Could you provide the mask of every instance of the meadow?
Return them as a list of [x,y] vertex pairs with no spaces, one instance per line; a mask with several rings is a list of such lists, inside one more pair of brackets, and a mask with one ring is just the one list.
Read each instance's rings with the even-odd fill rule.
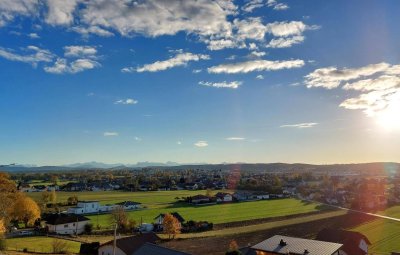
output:
[[[383,254],[390,254],[394,251],[400,252],[400,221],[396,221],[385,219],[377,219],[372,221],[362,224],[349,230],[357,231],[362,233],[368,237],[372,244],[369,248],[369,253],[378,255]],[[400,206],[395,206],[381,212],[376,212],[379,214],[397,218],[400,218]]]
[[[299,200],[293,199],[281,199],[234,203],[210,205],[196,206],[189,205],[183,202],[177,202],[176,198],[180,198],[200,194],[205,194],[206,190],[196,191],[183,191],[164,191],[142,192],[125,192],[117,191],[95,192],[57,192],[57,202],[65,202],[67,198],[73,195],[77,195],[80,200],[98,200],[102,204],[114,203],[128,200],[142,203],[145,208],[140,210],[128,212],[129,217],[137,222],[145,222],[149,223],[153,222],[155,217],[161,213],[172,212],[178,212],[187,220],[206,221],[213,222],[214,224],[273,217],[291,215],[318,211],[322,208],[318,204],[310,203],[305,203]],[[109,214],[101,214],[88,216],[92,221],[93,225],[103,228],[110,228]],[[41,193],[29,193],[35,200],[40,201]]]
[[[26,248],[28,252],[45,253],[52,253],[53,251],[52,249],[55,238],[42,236],[37,237],[29,237],[11,238],[6,240],[7,250],[12,251],[22,251]],[[61,241],[66,243],[65,252],[68,254],[78,254],[80,247],[80,242],[71,241],[65,240]]]

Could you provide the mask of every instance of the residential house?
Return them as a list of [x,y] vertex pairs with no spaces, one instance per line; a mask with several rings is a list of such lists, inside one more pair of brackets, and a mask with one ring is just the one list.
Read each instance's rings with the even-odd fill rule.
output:
[[257,198],[253,195],[254,194],[248,191],[238,191],[236,192],[232,195],[235,200],[238,201],[245,201],[254,200]]
[[85,214],[96,213],[100,211],[100,206],[99,201],[78,201],[77,205],[74,207],[72,207],[68,208],[67,213],[80,214]]
[[268,193],[262,192],[258,192],[253,195],[259,200],[265,200],[270,198]]
[[222,192],[218,192],[215,196],[216,197],[216,201],[219,202],[232,202],[233,198],[231,194]]
[[[159,231],[161,231],[163,229],[163,225],[165,214],[161,213],[163,214],[160,214],[156,217],[154,218],[155,222],[155,229]],[[169,213],[172,215],[179,221],[180,227],[184,221],[185,223],[185,219],[177,212],[176,212]]]
[[343,244],[337,243],[329,242],[307,239],[278,235],[276,235],[259,243],[247,249],[245,255],[251,254],[262,255],[284,254],[299,255],[341,255],[339,251]]
[[73,214],[54,214],[48,215],[45,219],[46,227],[49,233],[54,233],[64,235],[74,235],[81,234],[85,231],[85,227],[89,222],[91,220],[81,215]]
[[33,191],[29,184],[21,184],[18,186],[18,190],[22,192],[33,192]]
[[186,183],[185,185],[185,189],[190,190],[195,190],[199,189],[199,188],[198,184],[194,183]]
[[47,190],[47,187],[44,185],[33,185],[31,188],[32,192],[42,192]]
[[366,236],[358,232],[342,230],[334,229],[322,229],[318,234],[316,239],[322,241],[334,242],[338,243],[342,243],[344,245],[340,249],[340,255],[368,255],[368,247],[371,243]]
[[[143,233],[133,236],[126,237],[117,239],[116,242],[116,246],[115,255],[132,255],[138,250],[146,243],[155,243],[160,239],[157,235],[152,232],[148,233]],[[98,255],[113,255],[113,246],[114,240],[105,243],[101,245],[98,250]]]
[[168,248],[163,247],[152,243],[146,243],[137,250],[131,255],[190,255],[190,254],[183,252],[175,250]]
[[124,202],[116,203],[116,205],[121,206],[126,210],[130,210],[139,209],[141,208],[141,203],[130,201],[122,201]]

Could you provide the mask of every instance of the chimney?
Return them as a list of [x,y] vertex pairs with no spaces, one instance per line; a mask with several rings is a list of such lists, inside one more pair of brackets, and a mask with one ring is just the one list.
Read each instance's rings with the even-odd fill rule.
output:
[[304,251],[304,255],[310,254],[309,253],[308,249],[305,249]]
[[279,245],[282,246],[282,247],[287,245],[287,243],[282,239],[281,238]]

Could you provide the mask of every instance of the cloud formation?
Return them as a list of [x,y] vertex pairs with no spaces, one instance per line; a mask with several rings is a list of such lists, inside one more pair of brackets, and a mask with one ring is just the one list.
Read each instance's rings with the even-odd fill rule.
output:
[[225,139],[225,140],[232,141],[242,141],[246,139],[242,137],[228,137],[226,138]]
[[71,62],[64,58],[58,58],[54,64],[53,66],[48,66],[44,67],[44,70],[49,73],[57,74],[61,74],[68,73],[72,74],[96,68],[101,66],[101,64],[93,60],[89,59],[78,59]]
[[91,46],[86,46],[74,45],[72,46],[65,46],[64,49],[64,56],[69,57],[93,57],[97,54],[97,50],[96,48]]
[[249,61],[230,64],[222,64],[217,66],[213,66],[207,69],[209,73],[227,73],[231,74],[236,73],[247,73],[255,71],[272,71],[286,69],[299,68],[305,65],[303,60],[296,59],[296,60],[277,61],[263,60],[255,60]]
[[336,67],[332,67],[320,68],[305,76],[305,83],[308,88],[321,87],[327,89],[331,89],[340,88],[344,90],[348,90],[358,92],[358,96],[347,98],[338,106],[348,109],[355,110],[362,110],[368,116],[373,116],[382,114],[387,108],[392,108],[400,97],[400,65],[393,65],[383,62],[376,64],[372,64],[356,68],[344,68],[340,69]]
[[208,142],[206,141],[199,141],[193,144],[197,147],[207,147],[208,146]]
[[118,132],[114,132],[106,131],[108,132],[104,132],[103,135],[103,136],[107,137],[112,136],[117,136],[120,134]]
[[144,65],[144,66],[136,68],[130,67],[126,67],[121,70],[123,72],[154,72],[161,71],[175,67],[179,66],[183,66],[187,65],[188,62],[193,61],[207,60],[210,59],[209,55],[202,54],[184,53],[180,53],[175,56],[167,60],[161,61],[157,61],[153,63]]
[[17,53],[14,50],[0,47],[0,57],[2,57],[11,61],[16,61],[31,64],[35,66],[40,62],[50,62],[54,59],[55,55],[53,54],[48,50],[39,48],[39,47],[30,45],[32,46],[30,46],[24,48]]
[[227,82],[226,81],[220,82],[209,82],[201,81],[197,84],[204,86],[219,88],[224,88],[237,89],[242,83],[241,81],[237,81]]
[[311,128],[319,124],[314,122],[308,122],[310,123],[306,123],[290,124],[282,125],[279,127],[284,128]]
[[139,103],[138,102],[138,101],[134,99],[129,98],[125,99],[117,100],[117,101],[113,103],[116,104],[131,105]]

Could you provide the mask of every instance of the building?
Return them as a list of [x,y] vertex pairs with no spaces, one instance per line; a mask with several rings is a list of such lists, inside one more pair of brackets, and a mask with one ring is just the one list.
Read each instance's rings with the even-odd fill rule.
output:
[[46,228],[47,228],[49,233],[54,233],[64,235],[76,235],[81,234],[85,231],[85,227],[91,220],[81,215],[71,214],[53,214],[47,216],[45,220],[46,224]]
[[[154,218],[155,222],[155,229],[158,231],[162,231],[163,229],[163,225],[165,214],[159,214],[158,216]],[[179,221],[181,227],[183,222],[185,222],[185,219],[177,212],[171,212],[173,213],[169,213],[173,216]]]
[[298,238],[279,235],[274,236],[265,240],[251,247],[248,250],[246,254],[267,255],[281,254],[302,255],[341,255],[339,251],[343,244],[337,243],[329,242],[307,239]]
[[140,209],[141,207],[141,203],[130,201],[122,201],[124,202],[116,203],[117,206],[122,206],[125,210],[129,210]]
[[74,207],[72,207],[68,208],[67,213],[76,214],[85,214],[96,213],[100,211],[100,206],[99,201],[78,201],[77,205]]
[[[154,244],[160,239],[157,235],[152,232],[148,233],[144,233],[133,236],[128,237],[120,238],[116,240],[116,248],[115,255],[132,255],[146,243],[150,243]],[[113,245],[114,241],[112,240],[105,243],[99,247],[98,251],[98,255],[113,255]]]
[[137,250],[131,255],[190,255],[190,254],[167,248],[155,244],[149,243],[146,243],[142,246]]
[[330,229],[322,229],[318,234],[316,239],[318,240],[332,242],[342,243],[343,245],[340,250],[340,255],[364,255],[368,254],[368,247],[371,243],[366,236],[358,232],[342,230]]
[[220,192],[215,195],[217,203],[218,202],[232,202],[233,198],[231,194],[227,193]]

